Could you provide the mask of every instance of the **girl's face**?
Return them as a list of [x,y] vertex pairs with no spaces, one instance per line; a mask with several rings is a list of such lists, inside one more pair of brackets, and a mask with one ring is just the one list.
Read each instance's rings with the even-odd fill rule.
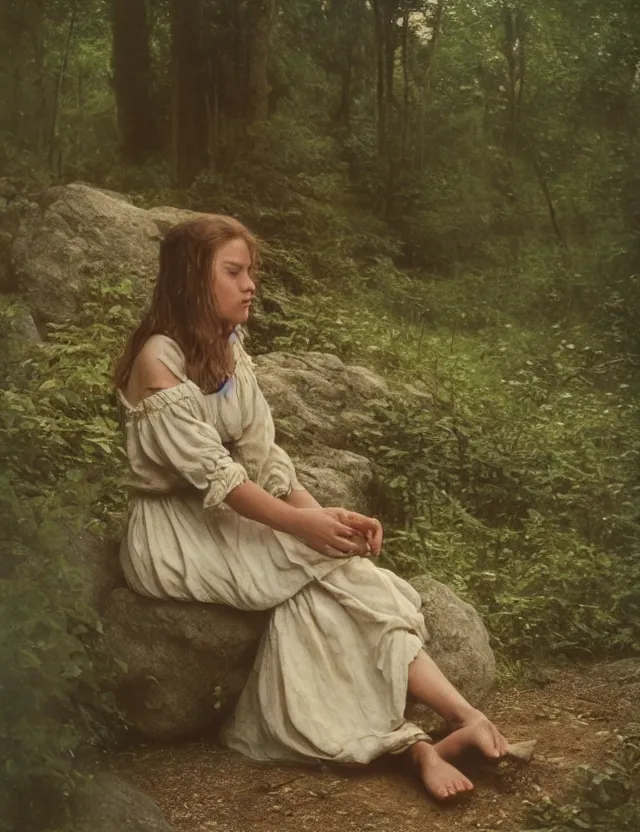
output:
[[243,238],[236,238],[220,247],[214,258],[212,280],[212,288],[220,315],[226,321],[233,326],[245,323],[248,319],[251,304],[256,291],[256,287],[250,275],[250,270],[252,263],[250,252]]

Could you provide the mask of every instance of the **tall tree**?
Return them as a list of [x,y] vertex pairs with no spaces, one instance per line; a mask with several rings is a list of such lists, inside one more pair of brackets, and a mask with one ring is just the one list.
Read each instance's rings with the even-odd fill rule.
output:
[[203,0],[170,0],[171,49],[171,114],[173,158],[175,179],[180,186],[189,186],[198,174],[208,166],[210,161],[209,139],[208,92],[207,64],[204,46],[204,31]]
[[268,79],[269,46],[275,11],[275,0],[249,0],[246,11],[247,17],[246,53],[247,57],[246,89],[247,111],[247,119],[249,123],[266,119],[268,114],[270,85]]
[[72,0],[60,64],[57,74],[53,97],[53,109],[50,126],[48,155],[49,159],[49,171],[53,174],[62,176],[62,156],[60,144],[60,116],[62,91],[68,68],[71,46],[78,15],[78,5],[77,0]]
[[152,92],[152,73],[146,0],[110,0],[112,39],[112,69],[120,142],[121,159],[127,164],[141,164],[158,151],[161,144]]

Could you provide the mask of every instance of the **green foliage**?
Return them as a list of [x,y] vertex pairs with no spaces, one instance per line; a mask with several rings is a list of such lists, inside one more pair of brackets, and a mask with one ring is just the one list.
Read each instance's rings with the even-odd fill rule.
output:
[[0,477],[0,513],[3,528],[0,626],[0,756],[3,765],[0,780],[0,830],[41,828],[64,814],[66,800],[78,783],[77,764],[89,748],[104,741],[106,717],[113,712],[113,704],[100,688],[104,678],[101,668],[99,643],[101,627],[97,614],[80,601],[76,575],[68,560],[68,550],[74,533],[72,513],[50,500],[48,505],[34,505],[17,493],[8,476]]
[[[375,366],[397,384],[395,393],[372,410],[369,426],[353,436],[354,448],[375,461],[377,511],[387,526],[385,562],[407,575],[427,570],[473,601],[484,615],[501,655],[514,659],[534,655],[621,652],[640,649],[639,534],[637,495],[640,488],[640,429],[634,400],[638,390],[624,380],[629,369],[623,354],[613,359],[600,346],[593,332],[583,326],[542,325],[534,332],[506,323],[484,327],[480,341],[456,330],[430,330],[417,317],[413,325],[391,313],[390,293],[384,298],[333,294],[310,302],[301,297],[294,302],[295,314],[279,321],[279,331],[270,346],[279,349],[309,349],[336,352],[345,360]],[[402,292],[393,297],[402,306]]]
[[[19,360],[7,361],[4,389],[0,393],[0,417],[3,429],[4,458],[7,470],[20,484],[20,493],[44,505],[51,497],[72,506],[76,501],[79,484],[93,496],[92,516],[103,526],[112,519],[116,522],[123,502],[117,495],[117,485],[124,457],[116,414],[116,404],[110,381],[112,365],[136,319],[131,285],[126,283],[113,286],[106,284],[98,286],[93,297],[84,303],[74,322],[63,326],[50,325],[47,341],[32,346]],[[7,324],[15,311],[10,308],[4,313]]]
[[0,400],[0,454],[5,465],[0,481],[0,588],[3,600],[0,613],[0,749],[3,776],[0,780],[0,830],[41,828],[63,812],[66,798],[78,782],[77,763],[90,748],[102,742],[115,713],[109,697],[103,693],[110,668],[100,649],[101,626],[97,614],[82,601],[80,577],[69,555],[81,529],[115,527],[125,498],[119,485],[123,457],[109,381],[110,366],[125,331],[131,327],[130,286],[100,287],[71,326],[52,328],[48,342],[26,346],[15,333],[22,314],[18,305],[10,304],[1,310],[3,338],[0,351],[4,374]]
[[537,803],[528,803],[527,817],[523,832],[614,832],[635,832],[640,824],[640,804],[637,785],[637,775],[640,770],[640,743],[637,736],[620,736],[622,747],[606,764],[598,767],[582,766],[574,792],[567,803],[561,804],[552,802],[548,798]]

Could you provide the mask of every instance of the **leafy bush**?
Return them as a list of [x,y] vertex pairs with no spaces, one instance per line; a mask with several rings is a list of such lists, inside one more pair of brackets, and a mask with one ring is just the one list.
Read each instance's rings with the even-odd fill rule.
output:
[[602,766],[596,768],[585,765],[581,768],[574,792],[566,803],[555,803],[547,798],[539,802],[528,804],[527,818],[523,832],[611,832],[635,832],[640,826],[640,802],[638,798],[637,775],[640,765],[640,743],[637,736],[621,737],[622,744],[621,750]]
[[123,459],[109,380],[110,365],[131,319],[120,301],[131,296],[130,286],[99,288],[72,326],[51,328],[49,342],[27,346],[15,333],[21,314],[19,306],[12,303],[0,310],[1,330],[7,334],[0,345],[4,375],[0,399],[0,453],[5,465],[0,482],[0,590],[4,599],[0,610],[0,756],[4,773],[0,781],[0,829],[38,830],[63,813],[67,797],[78,782],[78,759],[105,739],[105,726],[115,717],[112,703],[104,691],[109,665],[100,650],[101,625],[96,613],[81,600],[79,577],[68,552],[80,530],[91,525],[99,529],[117,524],[124,499],[118,484]]
[[385,562],[407,575],[427,570],[452,586],[481,609],[503,657],[635,650],[640,647],[640,577],[637,496],[640,486],[640,427],[624,361],[607,354],[586,326],[541,325],[537,332],[502,323],[486,330],[483,341],[452,331],[432,330],[416,320],[412,325],[392,313],[393,299],[384,303],[373,291],[368,298],[331,294],[322,299],[295,299],[294,314],[278,323],[282,331],[273,340],[275,348],[336,351],[344,360],[374,365],[396,383],[396,393],[372,412],[369,426],[353,436],[353,446],[375,462],[377,511],[387,526]]
[[[119,481],[125,456],[121,441],[114,394],[111,385],[112,364],[136,318],[137,300],[129,283],[113,285],[104,284],[96,288],[93,295],[85,302],[73,323],[50,326],[47,340],[7,362],[4,388],[0,393],[0,417],[3,429],[4,454],[7,470],[20,484],[20,493],[44,504],[52,497],[75,504],[79,483],[92,493],[92,516],[102,527],[111,522],[117,523],[124,504]],[[5,321],[10,322],[16,311],[10,307],[4,314]]]
[[104,725],[113,713],[113,704],[101,688],[107,665],[99,650],[101,627],[97,614],[80,601],[76,575],[66,554],[80,518],[54,500],[35,507],[30,500],[18,499],[9,477],[0,478],[0,512],[3,530],[0,623],[0,754],[3,766],[0,781],[0,830],[38,829],[64,814],[65,800],[78,783],[78,762],[88,750],[102,742],[106,736]]

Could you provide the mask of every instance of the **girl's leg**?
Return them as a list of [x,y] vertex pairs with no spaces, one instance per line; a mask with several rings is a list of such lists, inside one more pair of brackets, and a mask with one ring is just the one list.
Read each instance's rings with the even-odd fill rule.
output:
[[440,715],[454,731],[435,747],[440,756],[450,760],[466,748],[474,746],[480,749],[488,758],[498,759],[505,755],[507,748],[506,740],[489,720],[478,710],[472,707],[448,680],[433,661],[424,651],[420,651],[416,658],[409,668],[408,688],[411,695]]

